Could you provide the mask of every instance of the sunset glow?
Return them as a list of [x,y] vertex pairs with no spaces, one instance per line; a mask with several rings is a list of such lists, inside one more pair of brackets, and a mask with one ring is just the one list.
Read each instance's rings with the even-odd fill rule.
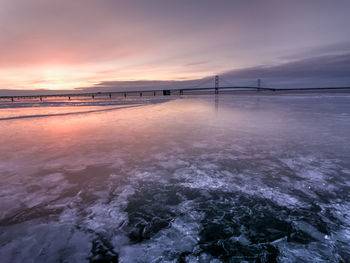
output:
[[193,263],[246,262],[276,263],[313,262],[350,262],[350,14],[350,0],[0,0],[0,263],[116,263],[180,262]]
[[[234,70],[259,66],[274,65],[291,61],[287,56],[296,55],[326,47],[350,41],[347,33],[349,18],[347,12],[349,4],[346,0],[336,8],[328,1],[318,1],[318,7],[307,3],[284,2],[271,0],[248,3],[244,1],[222,1],[216,2],[206,1],[199,5],[197,1],[100,1],[94,0],[80,1],[8,0],[1,0],[0,5],[0,89],[79,89],[91,87],[107,81],[164,80],[185,80],[202,78]],[[315,55],[328,54],[324,51]]]

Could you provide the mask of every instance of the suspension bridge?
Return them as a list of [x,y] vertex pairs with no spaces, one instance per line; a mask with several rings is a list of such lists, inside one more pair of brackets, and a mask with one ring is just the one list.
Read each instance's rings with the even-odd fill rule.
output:
[[40,99],[41,102],[44,98],[63,97],[67,97],[69,101],[74,97],[90,97],[94,99],[98,97],[106,97],[112,99],[112,97],[118,97],[139,96],[165,96],[174,95],[197,94],[218,94],[221,92],[244,91],[253,91],[257,92],[266,91],[274,92],[279,91],[308,91],[317,90],[321,91],[338,90],[350,90],[350,87],[341,87],[319,88],[270,88],[260,79],[258,79],[249,85],[231,85],[233,83],[217,75],[214,78],[214,86],[212,78],[207,78],[199,80],[186,87],[176,88],[170,88],[142,90],[109,91],[97,92],[86,92],[58,94],[27,95],[5,96],[0,96],[0,99],[8,99],[12,101],[22,99]]

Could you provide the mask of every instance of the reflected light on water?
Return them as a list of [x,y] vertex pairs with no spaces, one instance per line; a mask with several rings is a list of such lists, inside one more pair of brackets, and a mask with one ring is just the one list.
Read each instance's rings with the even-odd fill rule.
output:
[[[52,116],[37,118],[20,118],[0,121],[0,180],[1,211],[0,216],[1,240],[0,255],[12,255],[7,262],[31,258],[38,262],[47,261],[49,256],[55,260],[75,258],[77,262],[113,258],[125,262],[137,262],[140,258],[150,261],[160,258],[167,260],[177,260],[183,255],[213,259],[225,260],[238,254],[243,258],[262,259],[268,257],[281,260],[285,258],[297,259],[299,254],[308,259],[317,258],[322,261],[325,254],[334,259],[347,256],[350,229],[348,219],[340,214],[348,212],[350,207],[348,178],[350,174],[350,153],[348,148],[350,121],[349,97],[325,96],[265,96],[221,95],[215,96],[184,97],[162,103],[110,110],[111,106],[1,109],[2,116],[22,116],[43,113]],[[91,112],[57,116],[60,113],[79,113],[83,109]],[[22,246],[31,247],[31,251],[15,249]],[[73,249],[65,253],[67,244]],[[40,254],[44,248],[51,253]],[[27,240],[39,240],[30,245]],[[91,113],[97,107],[100,111]],[[53,239],[52,233],[59,237]]]

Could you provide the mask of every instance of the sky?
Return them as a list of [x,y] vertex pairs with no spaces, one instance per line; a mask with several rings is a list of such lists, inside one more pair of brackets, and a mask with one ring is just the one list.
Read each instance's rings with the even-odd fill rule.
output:
[[191,85],[197,80],[212,79],[214,75],[218,74],[229,83],[238,83],[259,78],[265,79],[265,83],[273,85],[281,85],[299,82],[309,85],[350,85],[350,32],[350,1],[346,0],[240,0],[175,0],[50,0],[0,0],[0,89],[7,92],[13,90],[92,90],[110,89],[114,90],[138,87],[148,87],[170,85]]

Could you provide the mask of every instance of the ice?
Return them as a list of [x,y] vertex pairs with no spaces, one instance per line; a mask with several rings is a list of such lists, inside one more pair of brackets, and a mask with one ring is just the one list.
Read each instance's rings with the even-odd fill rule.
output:
[[350,149],[348,145],[350,138],[350,94],[262,94],[228,94],[173,97],[100,100],[49,101],[42,103],[36,101],[0,102],[0,257],[2,262],[227,262],[345,262],[350,256]]
[[120,254],[120,262],[151,262],[160,260],[160,262],[174,262],[174,256],[177,257],[186,252],[193,251],[198,241],[198,236],[201,225],[197,222],[204,216],[200,213],[191,211],[192,202],[185,202],[180,205],[179,209],[182,215],[176,217],[167,228],[161,231],[149,240],[144,242],[143,244],[138,244],[122,248]]
[[70,262],[88,262],[87,258],[91,247],[89,235],[80,232],[76,232],[71,225],[59,224],[56,223],[46,224],[35,222],[30,225],[26,224],[17,226],[18,229],[11,228],[7,229],[7,233],[3,234],[6,236],[10,236],[9,239],[17,238],[13,241],[10,241],[2,245],[0,253],[3,262],[51,262],[67,260],[68,256]]

